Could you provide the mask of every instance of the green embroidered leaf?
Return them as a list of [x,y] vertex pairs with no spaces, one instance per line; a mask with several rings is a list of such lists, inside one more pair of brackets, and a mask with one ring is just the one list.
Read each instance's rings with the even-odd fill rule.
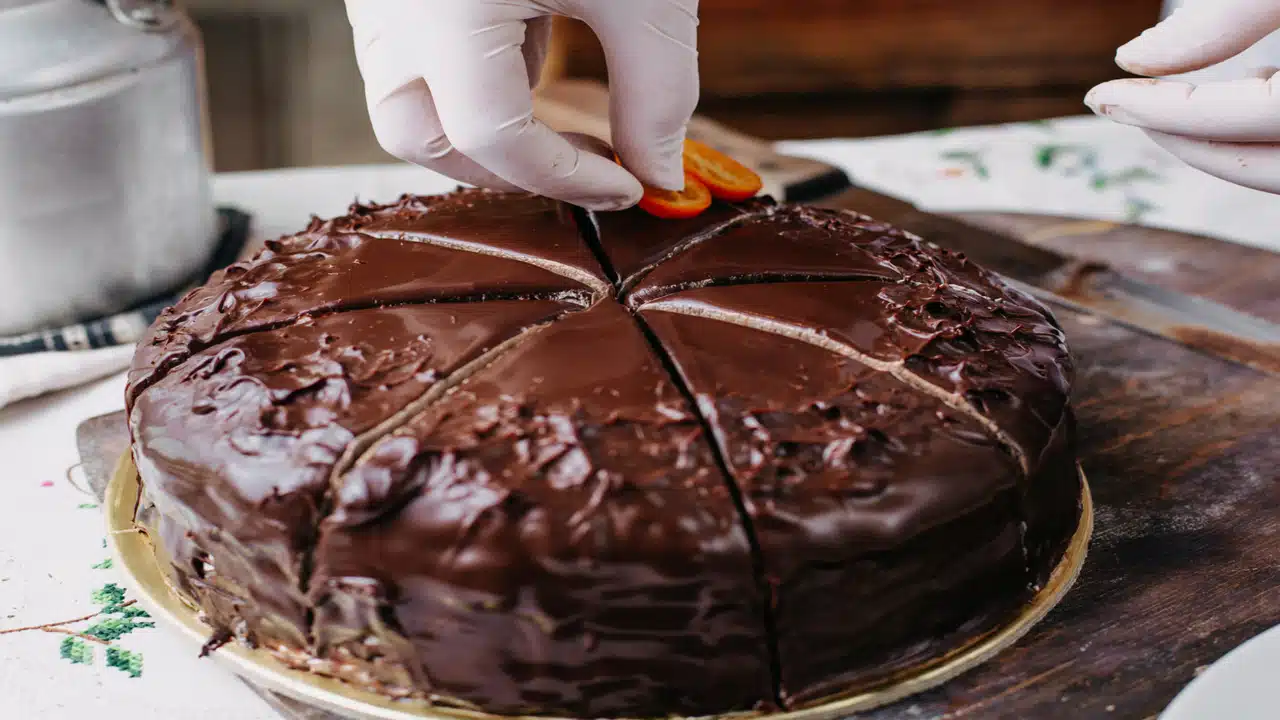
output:
[[1157,181],[1161,180],[1161,176],[1148,168],[1140,167],[1132,167],[1111,175],[1109,179],[1112,184],[1126,184],[1137,181]]
[[93,658],[92,648],[82,639],[77,637],[69,636],[62,640],[60,647],[60,656],[74,664],[92,664]]
[[1059,146],[1051,145],[1045,145],[1037,149],[1036,154],[1036,163],[1041,169],[1046,169],[1052,166],[1055,158],[1060,150]]
[[1092,178],[1091,187],[1096,190],[1103,190],[1115,186],[1124,186],[1139,181],[1160,181],[1161,177],[1149,169],[1141,167],[1133,167],[1108,175],[1099,173]]
[[107,558],[101,562],[91,566],[92,569],[112,569],[112,558]]
[[106,661],[107,665],[125,672],[132,678],[139,678],[142,673],[142,656],[138,653],[112,646],[106,650]]
[[133,618],[119,617],[114,617],[100,620],[84,630],[82,634],[108,641],[113,641],[135,630],[154,627],[154,622],[141,622]]
[[1131,223],[1140,221],[1147,213],[1158,209],[1158,207],[1143,198],[1130,197],[1126,199],[1126,221]]
[[109,618],[95,623],[91,625],[83,631],[85,635],[108,641],[115,640],[131,631],[133,629],[127,626],[128,621],[116,618]]
[[946,127],[948,128],[938,128],[930,131],[930,134],[937,136],[943,136],[948,135],[954,132],[955,128]]
[[966,164],[977,177],[984,180],[989,179],[989,171],[985,163],[981,152],[962,150],[953,150],[941,153],[941,158],[945,160]]
[[150,618],[149,613],[137,605],[133,605],[123,609],[120,613],[121,616],[125,618]]
[[1096,167],[1098,159],[1097,152],[1088,146],[1068,144],[1047,144],[1036,147],[1035,155],[1035,163],[1043,170],[1047,170],[1061,163],[1074,158],[1077,166],[1067,168],[1068,173],[1082,167],[1091,169]]
[[96,509],[99,505],[95,503],[82,503],[77,506],[80,509]]
[[108,583],[92,593],[91,600],[96,604],[105,606],[102,612],[113,612],[119,609],[118,606],[125,600],[125,590],[114,583]]

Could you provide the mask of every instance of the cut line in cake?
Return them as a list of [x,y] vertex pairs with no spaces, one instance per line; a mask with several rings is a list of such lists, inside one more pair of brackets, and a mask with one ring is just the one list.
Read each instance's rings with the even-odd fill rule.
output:
[[950,393],[906,370],[906,359],[897,362],[879,360],[818,331],[763,316],[742,312],[728,311],[699,303],[684,302],[678,299],[657,300],[644,306],[645,310],[686,314],[736,324],[802,341],[847,357],[878,371],[889,374],[919,391],[934,397],[977,422],[999,439],[1003,447],[1016,458],[1024,473],[1030,473],[1031,466],[1025,452],[1015,440],[992,420],[959,395]]

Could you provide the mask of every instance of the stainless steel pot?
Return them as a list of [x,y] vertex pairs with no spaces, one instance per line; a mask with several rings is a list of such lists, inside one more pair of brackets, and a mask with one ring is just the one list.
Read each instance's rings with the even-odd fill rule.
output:
[[11,334],[65,324],[121,310],[182,283],[209,257],[216,239],[216,215],[212,203],[203,107],[202,52],[198,34],[185,15],[168,3],[149,0],[0,0],[0,334]]

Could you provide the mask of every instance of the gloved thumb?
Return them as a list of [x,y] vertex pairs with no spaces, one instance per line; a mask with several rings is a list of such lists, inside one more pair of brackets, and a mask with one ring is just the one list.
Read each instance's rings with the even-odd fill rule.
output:
[[1195,71],[1227,60],[1243,52],[1280,27],[1280,4],[1271,0],[1191,0],[1164,20],[1117,50],[1116,63],[1125,70],[1140,75],[1156,77]]

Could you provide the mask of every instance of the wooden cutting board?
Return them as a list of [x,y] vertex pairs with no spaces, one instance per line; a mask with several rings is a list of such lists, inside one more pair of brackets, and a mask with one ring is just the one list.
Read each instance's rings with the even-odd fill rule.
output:
[[[1064,602],[1015,647],[943,687],[864,716],[876,720],[919,720],[923,718],[1148,718],[1156,716],[1196,674],[1242,642],[1280,622],[1280,379],[1094,318],[1058,308],[1079,367],[1074,400],[1081,426],[1083,465],[1092,487],[1096,509],[1095,537],[1082,576]],[[1139,279],[1204,296],[1274,321],[1280,321],[1280,255],[1188,235],[1128,226],[1020,215],[964,215],[964,219],[1087,259],[1102,260]],[[80,439],[87,471],[110,466],[128,444],[121,414],[83,424]],[[324,714],[260,691],[278,711],[295,720],[327,720]]]

